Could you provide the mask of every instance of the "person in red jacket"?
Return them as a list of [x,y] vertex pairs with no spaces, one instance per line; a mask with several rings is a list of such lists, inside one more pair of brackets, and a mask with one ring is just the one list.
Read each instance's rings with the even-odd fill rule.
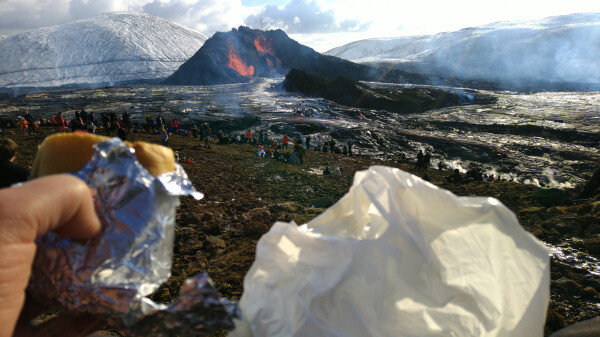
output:
[[247,142],[250,143],[252,139],[252,132],[249,128],[249,130],[247,130],[246,134]]
[[285,134],[283,138],[283,145],[286,149],[288,148],[289,138],[287,134]]
[[59,131],[60,133],[65,132],[65,121],[62,115],[62,112],[59,112],[56,117],[56,121],[58,126],[59,126]]

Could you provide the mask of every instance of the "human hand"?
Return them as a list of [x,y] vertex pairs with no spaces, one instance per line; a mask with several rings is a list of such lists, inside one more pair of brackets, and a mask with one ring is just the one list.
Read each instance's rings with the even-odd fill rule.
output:
[[75,317],[71,315],[66,315],[45,323],[33,330],[25,324],[36,315],[43,313],[39,305],[35,306],[28,305],[24,308],[26,295],[25,291],[27,287],[36,250],[35,238],[51,231],[63,236],[78,239],[89,239],[99,232],[101,225],[95,213],[91,191],[85,183],[76,177],[65,175],[54,175],[33,180],[17,187],[0,189],[0,336],[11,336],[14,332],[16,336],[53,335],[58,333],[62,336],[89,334],[102,326],[100,321],[94,319],[88,324],[90,317]]

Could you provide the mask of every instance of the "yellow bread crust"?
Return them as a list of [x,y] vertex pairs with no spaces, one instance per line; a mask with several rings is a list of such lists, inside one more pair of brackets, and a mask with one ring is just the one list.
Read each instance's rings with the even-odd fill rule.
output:
[[[93,145],[100,141],[110,139],[108,137],[84,133],[63,133],[52,135],[46,138],[38,148],[30,177],[31,179],[48,175],[62,173],[75,172],[81,169],[91,158],[94,152]],[[175,170],[174,159],[174,155],[172,150],[164,146],[142,142],[137,142],[133,144],[124,142],[129,146],[134,148],[137,160],[155,177],[161,174]]]

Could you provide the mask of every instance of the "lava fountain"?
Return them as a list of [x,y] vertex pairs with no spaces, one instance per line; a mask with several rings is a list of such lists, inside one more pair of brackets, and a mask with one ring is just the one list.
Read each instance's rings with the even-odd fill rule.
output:
[[245,64],[237,53],[233,43],[229,43],[228,61],[227,66],[232,69],[239,73],[240,75],[248,77],[252,77],[254,74],[254,68],[251,64],[249,66]]
[[274,56],[275,55],[270,45],[270,44],[264,36],[259,36],[254,40],[254,44],[257,50],[258,51],[262,53],[266,53]]
[[[258,52],[259,52],[273,56],[278,64],[281,64],[281,60],[279,60],[276,56],[271,46],[271,41],[269,40],[264,36],[259,36],[254,40],[254,44]],[[267,62],[272,72],[276,72],[272,61],[268,58],[267,57]]]

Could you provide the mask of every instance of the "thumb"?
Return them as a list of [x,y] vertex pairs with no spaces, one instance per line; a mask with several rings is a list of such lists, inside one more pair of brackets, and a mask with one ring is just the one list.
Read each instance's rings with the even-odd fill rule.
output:
[[36,179],[19,186],[4,189],[0,189],[0,227],[0,241],[5,243],[32,242],[38,237],[50,231],[54,231],[63,236],[79,239],[86,239],[92,237],[100,231],[100,223],[95,213],[91,189],[81,180],[73,176],[64,174],[65,175],[54,175]]

